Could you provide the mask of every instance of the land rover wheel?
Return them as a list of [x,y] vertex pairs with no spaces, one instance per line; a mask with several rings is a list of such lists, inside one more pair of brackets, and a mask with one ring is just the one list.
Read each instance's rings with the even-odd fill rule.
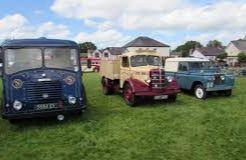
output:
[[207,93],[205,89],[202,85],[197,85],[194,90],[194,91],[196,98],[201,99],[206,99],[207,97]]
[[224,95],[229,97],[230,96],[232,95],[232,90],[227,90],[223,91],[223,93]]
[[134,93],[133,92],[132,88],[129,84],[125,84],[127,85],[124,85],[123,94],[124,99],[127,105],[131,106],[132,107],[136,105],[136,97]]

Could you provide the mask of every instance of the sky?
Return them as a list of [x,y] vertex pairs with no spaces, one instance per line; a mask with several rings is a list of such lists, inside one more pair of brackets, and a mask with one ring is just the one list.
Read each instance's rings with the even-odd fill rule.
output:
[[196,40],[205,45],[210,40],[216,39],[222,41],[225,46],[232,40],[243,38],[246,34],[246,0],[153,0],[150,1],[138,0],[42,0],[0,0],[0,42],[5,39],[28,38],[35,38],[42,37],[74,40],[79,43],[89,41],[94,42],[99,48],[119,46],[120,47],[139,36],[147,36],[153,38],[171,46],[174,48],[189,40]]

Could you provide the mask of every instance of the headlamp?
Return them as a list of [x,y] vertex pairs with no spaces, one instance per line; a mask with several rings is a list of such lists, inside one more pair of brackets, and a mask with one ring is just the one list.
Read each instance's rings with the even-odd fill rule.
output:
[[18,111],[22,109],[22,103],[20,101],[16,100],[15,100],[13,104],[13,108]]
[[76,97],[70,96],[68,98],[68,102],[71,104],[76,104]]
[[76,82],[74,81],[76,81],[74,77],[72,76],[68,76],[63,80],[67,83],[65,84],[72,85]]
[[170,76],[167,76],[167,79],[170,84],[172,82],[174,78]]

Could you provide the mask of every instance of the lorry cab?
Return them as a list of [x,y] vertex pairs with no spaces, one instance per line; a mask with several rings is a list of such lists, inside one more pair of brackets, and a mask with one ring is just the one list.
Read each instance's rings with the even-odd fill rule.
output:
[[195,58],[190,57],[188,58],[168,58],[165,63],[165,66],[166,74],[173,77],[177,79],[177,82],[181,88],[182,89],[194,91],[195,96],[199,99],[206,99],[209,92],[217,92],[221,94],[222,95],[230,96],[231,95],[234,84],[235,79],[234,75],[228,74],[224,72],[222,72],[219,68],[215,67],[211,61],[205,59]]
[[179,87],[176,82],[176,80],[169,77],[166,77],[165,72],[162,68],[162,60],[160,56],[156,52],[152,51],[143,51],[139,52],[133,52],[125,53],[117,60],[101,60],[101,68],[100,72],[102,77],[102,82],[103,90],[105,94],[109,94],[122,89],[124,100],[128,105],[133,106],[137,103],[137,99],[140,97],[151,97],[157,100],[165,99],[169,99],[175,101],[176,97],[179,92]]
[[85,93],[81,78],[82,74],[79,59],[78,45],[72,41],[41,38],[39,39],[22,39],[10,40],[3,42],[2,46],[3,62],[3,87],[2,114],[3,118],[8,119],[11,121],[24,118],[40,117],[49,116],[57,116],[61,120],[63,119],[65,114],[82,112],[85,108]]

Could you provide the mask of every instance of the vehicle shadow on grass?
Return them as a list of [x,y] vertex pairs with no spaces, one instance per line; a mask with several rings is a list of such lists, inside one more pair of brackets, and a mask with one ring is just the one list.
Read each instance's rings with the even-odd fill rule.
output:
[[83,113],[79,114],[71,114],[65,115],[65,119],[62,121],[57,120],[57,117],[55,116],[43,117],[39,117],[23,119],[18,120],[13,123],[11,123],[6,120],[1,120],[6,122],[3,123],[9,123],[6,125],[8,125],[15,127],[11,129],[17,130],[21,130],[24,128],[32,129],[34,127],[44,128],[49,127],[54,127],[61,126],[74,123],[83,123],[85,124],[93,120],[97,121],[98,119],[103,118],[102,116],[106,114],[99,114],[102,112],[96,109],[98,108],[93,107],[89,104],[87,109]]
[[[138,97],[137,104],[132,108],[149,108],[166,107],[176,107],[182,105],[183,105],[183,100],[182,102],[179,98],[179,94],[176,101],[166,100],[154,100],[153,98],[143,97],[145,98]],[[107,95],[107,97],[114,97],[118,99],[119,98],[121,99],[122,103],[126,105],[126,107],[130,107],[124,102],[124,98],[122,94],[123,93],[115,93],[111,95]]]

